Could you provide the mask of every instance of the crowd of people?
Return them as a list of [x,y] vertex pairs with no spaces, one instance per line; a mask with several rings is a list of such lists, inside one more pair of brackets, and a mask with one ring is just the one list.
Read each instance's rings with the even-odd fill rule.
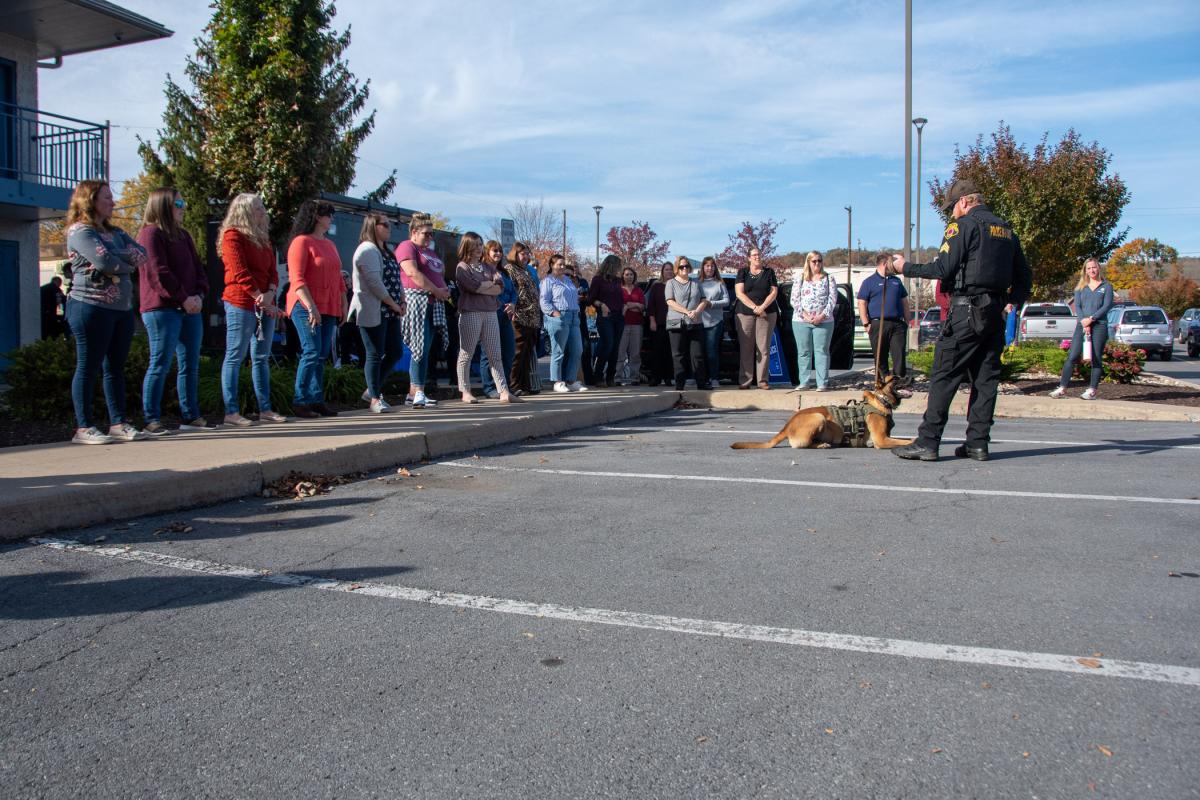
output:
[[[260,195],[245,192],[231,199],[215,243],[224,269],[225,352],[220,372],[224,425],[284,424],[291,419],[272,407],[270,372],[275,329],[286,322],[298,348],[291,415],[305,420],[338,415],[324,397],[324,371],[337,338],[357,329],[366,388],[360,399],[373,414],[393,410],[382,390],[389,373],[407,349],[409,385],[404,404],[417,409],[438,407],[428,388],[434,365],[452,342],[450,322],[456,322],[458,353],[450,357],[463,403],[480,402],[472,390],[471,367],[477,351],[484,398],[512,404],[541,389],[537,366],[540,349],[548,350],[551,391],[564,394],[615,384],[622,372],[630,383],[684,387],[687,380],[710,390],[720,374],[720,346],[729,310],[738,347],[737,387],[769,389],[770,344],[780,311],[778,279],[754,247],[729,288],[714,257],[704,258],[694,278],[692,261],[683,256],[662,264],[659,279],[642,288],[636,271],[613,254],[604,258],[589,285],[561,253],[551,255],[542,271],[531,248],[518,241],[505,253],[500,243],[471,232],[461,235],[454,268],[450,273],[434,245],[433,219],[422,212],[411,216],[408,239],[392,248],[390,218],[376,211],[365,214],[351,263],[345,266],[330,235],[335,207],[320,200],[304,201],[294,218],[287,248],[286,290],[282,292],[267,210]],[[201,412],[197,396],[204,300],[210,289],[208,275],[182,222],[188,202],[169,186],[152,191],[136,238],[111,224],[114,196],[103,181],[82,181],[74,191],[67,216],[68,278],[64,319],[74,339],[78,361],[72,383],[77,442],[91,445],[169,435],[161,415],[167,377],[174,361],[183,432],[215,428]],[[836,279],[824,270],[822,253],[811,251],[790,291],[791,327],[797,346],[798,386],[828,390],[829,360],[838,292]],[[907,301],[902,282],[889,272],[889,256],[882,255],[859,293],[858,312],[888,370],[903,377]],[[148,335],[149,361],[142,388],[143,428],[133,426],[126,407],[124,369],[139,312]],[[1081,281],[1082,308],[1101,307],[1105,289],[1094,276]],[[257,415],[239,406],[239,379],[248,358]],[[108,414],[106,429],[94,421],[91,399],[101,375]],[[649,363],[642,364],[643,330],[649,334]],[[58,303],[55,284],[45,302]]]

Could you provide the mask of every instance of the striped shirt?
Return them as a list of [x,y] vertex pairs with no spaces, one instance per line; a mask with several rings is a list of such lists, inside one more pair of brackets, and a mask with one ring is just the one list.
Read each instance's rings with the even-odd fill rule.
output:
[[577,288],[569,278],[559,278],[549,275],[542,280],[540,290],[540,305],[543,313],[549,315],[553,312],[579,311],[579,297]]

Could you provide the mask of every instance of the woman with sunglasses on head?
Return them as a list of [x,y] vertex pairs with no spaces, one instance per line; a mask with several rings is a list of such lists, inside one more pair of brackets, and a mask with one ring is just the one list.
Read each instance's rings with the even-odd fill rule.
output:
[[709,383],[701,388],[709,389],[714,385],[719,385],[719,347],[721,338],[725,328],[725,311],[729,304],[729,295],[714,257],[708,256],[703,259],[700,269],[699,284],[707,304],[701,313],[702,335]]
[[[517,298],[515,284],[508,271],[501,244],[493,239],[484,244],[484,263],[495,269],[503,288],[498,298],[498,307],[496,314],[503,374],[509,382],[509,389],[514,396],[521,396],[519,392],[512,386],[510,377],[515,356],[515,334],[513,320],[515,313]],[[490,359],[485,348],[484,352],[481,356],[479,370],[485,396],[490,399],[499,399],[500,395],[499,388],[491,376]]]
[[632,267],[626,266],[622,271],[622,292],[624,324],[617,354],[618,366],[628,361],[628,381],[633,385],[639,385],[641,381],[641,349],[643,337],[643,321],[645,314],[646,301],[644,292],[637,284],[637,273]]
[[198,379],[201,341],[203,333],[202,302],[208,287],[207,277],[191,237],[181,226],[186,204],[174,188],[158,188],[150,193],[143,214],[144,225],[138,235],[138,242],[146,250],[147,259],[139,268],[140,308],[149,339],[149,361],[143,385],[144,432],[152,436],[166,435],[170,431],[161,423],[161,405],[171,361],[177,361],[177,389],[182,418],[181,431],[212,430],[199,410]]
[[542,314],[537,280],[529,273],[530,251],[525,244],[516,241],[507,255],[507,272],[515,287],[517,297],[512,318],[515,340],[514,356],[508,378],[510,389],[516,396],[532,393],[531,377],[537,363],[537,349],[542,323]]
[[473,404],[478,402],[471,390],[470,365],[476,350],[481,345],[489,357],[489,368],[499,394],[500,403],[508,403],[517,400],[509,394],[506,377],[503,375],[498,323],[496,317],[503,285],[496,266],[484,260],[484,242],[477,233],[468,232],[462,235],[458,251],[459,262],[455,272],[455,281],[458,289],[459,331],[460,345],[457,362],[458,383],[463,402]]
[[[126,421],[124,368],[135,328],[131,275],[146,261],[145,249],[123,231],[109,223],[116,204],[107,181],[84,180],[77,185],[70,200],[66,220],[66,241],[71,271],[66,315],[76,348],[76,365],[71,387],[77,426],[72,442],[83,444],[106,444],[116,441],[146,440],[147,435]],[[95,377],[101,372],[110,425],[106,434],[91,423]]]
[[587,391],[587,387],[576,379],[582,353],[582,339],[579,322],[579,293],[574,281],[565,274],[565,258],[560,254],[553,254],[549,260],[549,273],[541,280],[540,295],[540,305],[544,315],[544,324],[551,341],[550,376],[554,383],[553,390],[558,393]]
[[221,370],[222,393],[225,410],[225,424],[241,427],[249,426],[250,421],[239,412],[239,389],[241,365],[250,355],[252,384],[258,405],[260,422],[283,423],[288,418],[272,409],[269,360],[273,343],[276,321],[284,318],[284,311],[276,306],[278,275],[275,252],[270,240],[268,214],[260,195],[243,193],[234,197],[218,232],[217,252],[224,265],[224,289],[222,295],[225,310],[226,350]]
[[777,316],[776,298],[778,293],[778,285],[775,270],[762,266],[760,249],[752,246],[748,254],[748,266],[739,270],[735,282],[735,295],[737,299],[734,318],[737,324],[740,345],[739,388],[750,389],[757,380],[759,389],[770,389],[769,373],[770,340],[775,328]]
[[836,279],[824,271],[822,254],[811,250],[807,255],[800,280],[793,283],[790,299],[793,309],[792,325],[798,352],[798,384],[800,389],[810,388],[809,377],[815,371],[817,391],[827,391],[830,347],[834,328],[834,315],[837,299]]
[[294,411],[297,417],[308,419],[338,414],[324,403],[323,382],[324,364],[331,354],[335,330],[347,314],[347,303],[340,257],[335,246],[326,235],[333,222],[334,209],[330,203],[309,200],[302,203],[295,218],[287,257],[289,280],[287,310],[297,332],[301,349],[295,380]]
[[360,234],[360,242],[353,256],[352,288],[353,296],[348,309],[355,319],[364,347],[364,371],[367,387],[362,397],[372,413],[382,413],[391,410],[381,391],[386,367],[390,367],[402,355],[401,320],[405,312],[399,266],[388,244],[391,223],[384,215],[371,211],[364,218]]
[[445,278],[445,265],[433,247],[434,233],[432,218],[429,214],[418,212],[413,214],[409,224],[409,239],[396,247],[395,256],[400,265],[407,310],[403,318],[403,337],[410,350],[410,384],[407,401],[415,409],[436,407],[436,400],[427,397],[424,390],[430,366],[438,349],[444,350],[448,339],[445,302],[451,297]]
[[708,372],[704,353],[701,314],[709,305],[698,282],[691,281],[691,262],[681,255],[676,261],[674,278],[666,283],[665,300],[668,307],[667,326],[674,356],[674,381],[676,390],[683,390],[689,372],[694,376],[698,390],[708,388]]

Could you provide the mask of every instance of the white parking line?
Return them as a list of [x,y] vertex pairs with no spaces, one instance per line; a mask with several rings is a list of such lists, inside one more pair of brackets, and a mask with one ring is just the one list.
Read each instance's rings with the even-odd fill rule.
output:
[[920,642],[908,640],[831,633],[583,607],[575,607],[404,587],[377,583],[334,580],[296,574],[278,573],[114,546],[84,545],[74,541],[42,538],[33,542],[56,550],[78,552],[172,569],[283,586],[310,588],[426,604],[551,619],[834,650],[1001,667],[1041,670],[1108,678],[1127,678],[1200,688],[1200,669],[1144,662]]
[[1100,495],[1059,492],[1038,492],[1011,490],[994,490],[971,488],[948,488],[867,484],[747,477],[599,471],[514,467],[485,465],[479,462],[441,461],[438,465],[464,469],[556,475],[659,480],[683,480],[838,489],[869,491],[1001,497],[1005,498],[1022,497],[1042,499],[1063,499],[1096,502],[1118,502],[1200,506],[1200,499],[1139,496]]
[[[991,439],[992,443],[1036,445],[1108,447],[1119,449],[1155,449],[1200,450],[1200,445],[1160,445],[1149,443],[1123,442],[1099,442],[1043,440]],[[601,430],[626,433],[635,432],[658,432],[708,434],[760,435],[774,436],[779,430],[713,429],[651,426],[633,427],[601,426]],[[892,435],[898,438],[909,438],[916,435],[915,431],[908,433],[893,431]],[[961,438],[944,437],[942,442],[963,442]]]

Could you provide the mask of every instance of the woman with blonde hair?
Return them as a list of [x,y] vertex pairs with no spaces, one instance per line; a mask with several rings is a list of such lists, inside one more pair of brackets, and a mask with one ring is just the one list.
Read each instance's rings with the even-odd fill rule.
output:
[[1088,258],[1084,265],[1074,291],[1073,305],[1077,320],[1069,352],[1061,374],[1059,387],[1050,393],[1050,397],[1059,398],[1064,396],[1075,366],[1082,358],[1084,346],[1088,347],[1091,368],[1089,386],[1080,397],[1086,400],[1095,399],[1098,386],[1103,373],[1102,358],[1108,336],[1107,315],[1114,301],[1114,286],[1103,277],[1101,266],[1097,258]]
[[269,217],[261,197],[253,193],[241,193],[233,198],[218,232],[217,251],[224,265],[224,287],[222,299],[225,312],[226,350],[221,370],[222,394],[226,424],[241,427],[252,423],[239,412],[240,367],[249,353],[253,388],[258,405],[260,422],[280,423],[288,421],[286,417],[271,408],[269,361],[276,323],[284,315],[277,305],[278,272],[275,253],[269,237]]
[[800,281],[794,281],[790,297],[793,310],[792,324],[798,353],[798,384],[801,389],[808,389],[810,375],[815,371],[817,391],[827,391],[830,345],[834,327],[834,314],[837,298],[836,278],[824,271],[822,254],[814,250],[807,253]]
[[144,432],[155,437],[170,433],[161,421],[162,398],[172,358],[177,361],[177,389],[182,418],[181,431],[201,431],[211,429],[199,410],[198,385],[200,349],[203,332],[202,303],[208,288],[207,276],[191,237],[181,225],[186,204],[175,188],[163,187],[150,192],[143,214],[144,224],[138,235],[138,243],[146,250],[147,258],[139,267],[140,308],[149,339],[149,361],[143,384]]
[[458,252],[459,261],[455,274],[458,296],[460,348],[457,361],[457,377],[462,400],[473,405],[478,402],[471,391],[470,364],[476,349],[481,344],[488,357],[488,365],[501,402],[506,403],[520,400],[510,395],[506,378],[503,374],[499,327],[496,315],[499,308],[498,298],[504,288],[496,264],[484,259],[484,242],[478,234],[469,231],[462,236]]
[[[70,200],[66,221],[66,240],[72,277],[68,294],[67,317],[76,347],[76,366],[71,387],[77,426],[72,442],[83,444],[98,444],[145,439],[146,435],[126,421],[124,368],[135,326],[131,276],[146,259],[145,249],[124,232],[109,223],[116,204],[107,181],[85,180],[77,185]],[[91,423],[95,378],[101,371],[110,424],[106,434]]]
[[410,351],[410,384],[407,402],[415,409],[436,407],[436,400],[427,397],[424,390],[430,365],[436,361],[435,354],[444,350],[448,339],[445,304],[450,297],[445,278],[445,265],[433,247],[434,231],[432,216],[419,212],[413,214],[409,223],[409,239],[396,247],[395,255],[402,271],[401,277],[407,309],[403,319],[403,338]]
[[360,233],[360,242],[353,256],[352,288],[353,294],[349,309],[355,320],[364,345],[364,371],[367,387],[363,396],[372,413],[382,413],[391,409],[381,393],[385,367],[390,367],[402,355],[401,320],[405,312],[403,290],[400,284],[400,268],[388,245],[390,222],[382,213],[370,212],[364,218]]

